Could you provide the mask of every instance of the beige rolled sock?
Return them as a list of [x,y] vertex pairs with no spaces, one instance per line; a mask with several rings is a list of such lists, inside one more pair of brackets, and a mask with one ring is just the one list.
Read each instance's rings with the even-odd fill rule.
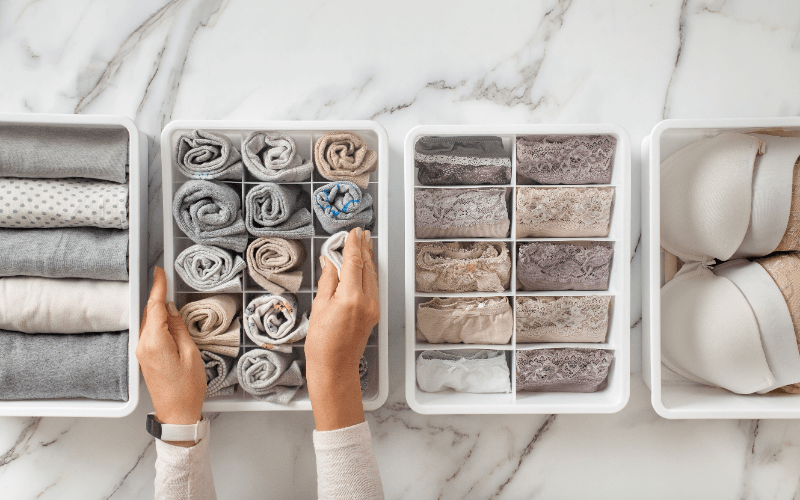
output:
[[302,242],[295,240],[288,240],[281,238],[263,237],[255,240],[248,245],[246,257],[248,273],[262,288],[274,294],[280,294],[288,291],[294,293],[300,289],[303,278],[303,272],[299,268],[308,256]]
[[231,295],[217,295],[189,303],[181,308],[180,315],[186,324],[192,338],[199,349],[233,357],[238,356],[240,341],[240,326],[239,319],[235,317],[241,306],[238,299]]
[[368,185],[370,172],[376,170],[378,161],[378,156],[376,152],[369,149],[361,135],[351,132],[334,132],[323,135],[314,145],[314,158],[317,169],[324,178],[332,181],[341,180],[348,180],[353,182],[361,188],[366,189]]

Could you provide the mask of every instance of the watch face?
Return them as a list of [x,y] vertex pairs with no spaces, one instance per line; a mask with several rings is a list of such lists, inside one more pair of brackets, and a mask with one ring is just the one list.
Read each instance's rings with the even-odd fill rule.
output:
[[156,420],[154,415],[148,413],[146,420],[146,429],[148,433],[156,438],[160,439],[162,434],[161,424]]

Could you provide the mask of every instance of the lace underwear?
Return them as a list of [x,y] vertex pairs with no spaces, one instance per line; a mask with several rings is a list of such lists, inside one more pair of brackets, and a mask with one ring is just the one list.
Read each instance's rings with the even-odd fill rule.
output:
[[279,182],[294,182],[305,181],[309,179],[313,170],[312,160],[304,160],[297,152],[296,144],[292,137],[279,132],[261,131],[256,131],[249,134],[242,142],[242,159],[249,172],[260,181]]
[[566,187],[560,188],[518,187],[516,205],[517,238],[532,237],[607,237],[609,230],[614,187],[597,188],[593,187],[577,188]]
[[517,171],[519,175],[540,184],[607,184],[611,182],[612,170],[611,162],[616,144],[616,139],[612,136],[548,136],[541,138],[534,136],[517,137],[516,149],[517,153]]
[[[778,254],[753,260],[764,268],[776,284],[784,298],[788,307],[798,343],[800,346],[800,255],[796,253]],[[779,388],[787,393],[800,394],[800,384],[794,384]]]
[[307,313],[300,314],[296,296],[292,294],[287,293],[279,295],[268,294],[259,296],[252,300],[244,311],[244,316],[243,320],[245,333],[255,344],[262,348],[284,352],[291,352],[291,344],[305,338],[308,330],[309,320]]
[[508,184],[511,178],[511,159],[509,154],[503,147],[502,138],[490,136],[462,136],[442,137],[430,136],[421,138],[415,145],[415,165],[418,169],[418,181],[424,185],[466,185],[489,184]]
[[477,237],[504,238],[508,236],[510,223],[507,204],[507,191],[503,188],[492,188],[490,189],[420,189],[415,192],[415,226],[417,238],[472,238]]
[[588,296],[540,297],[516,297],[516,343],[559,342],[584,342],[597,343],[604,342],[608,333],[610,296],[592,295]]
[[779,245],[774,252],[795,251],[800,250],[800,157],[798,160],[795,164],[794,168],[792,188],[792,196],[788,223],[786,231]]
[[510,393],[510,372],[504,351],[479,350],[437,351],[430,350],[422,352],[417,359],[416,366],[417,382],[420,390],[427,392],[439,392],[451,389],[458,392],[477,393]]
[[533,242],[520,245],[517,272],[517,278],[523,290],[534,291],[583,290],[608,290],[610,271],[613,249],[603,243],[593,242],[561,243]]
[[503,242],[472,242],[468,243],[454,242],[446,243],[416,243],[416,287],[418,292],[467,292],[471,291],[492,292],[501,292],[509,288],[511,272],[511,261],[508,248]]
[[596,392],[606,388],[608,374],[613,358],[611,353],[597,349],[573,348],[559,348],[555,349],[546,349],[524,350],[516,352],[516,377],[517,391],[546,392],[572,392],[583,393]]
[[435,298],[418,306],[417,316],[416,333],[419,340],[434,344],[441,343],[489,344],[508,344],[512,336],[513,324],[513,315],[508,299],[504,297],[488,297],[486,298]]

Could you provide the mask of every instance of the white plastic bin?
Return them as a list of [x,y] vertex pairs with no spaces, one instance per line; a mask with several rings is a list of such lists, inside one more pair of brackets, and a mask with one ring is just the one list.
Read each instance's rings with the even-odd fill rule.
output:
[[[261,130],[282,132],[292,137],[296,142],[299,154],[305,159],[313,159],[313,145],[323,134],[333,131],[351,131],[360,134],[370,148],[378,153],[378,169],[370,174],[370,183],[368,189],[375,201],[376,221],[373,234],[377,259],[381,315],[380,322],[370,337],[365,353],[371,375],[369,386],[363,395],[364,409],[370,411],[382,406],[388,395],[388,254],[387,237],[388,191],[387,187],[388,139],[384,128],[372,121],[245,121],[181,120],[169,123],[162,132],[161,140],[164,232],[164,260],[168,283],[167,297],[180,308],[188,302],[199,299],[201,294],[188,287],[174,270],[174,258],[184,249],[194,244],[175,223],[172,212],[173,197],[178,188],[189,179],[178,170],[175,160],[176,146],[180,135],[196,130],[204,130],[229,137],[236,149],[241,151],[241,141],[251,132]],[[291,402],[285,405],[258,401],[238,387],[232,396],[221,396],[206,400],[203,410],[209,412],[312,410],[307,390],[304,386]],[[314,237],[301,240],[306,247],[308,257],[302,268],[304,272],[303,285],[297,295],[300,308],[309,312],[318,281],[320,248],[328,236],[322,229],[314,216],[316,233]],[[244,291],[241,295],[244,308],[255,296],[268,293],[256,285],[245,270],[243,278]],[[262,182],[254,178],[244,167],[243,179],[236,181],[221,181],[241,192],[242,201],[249,189]],[[310,181],[293,183],[309,193],[329,181],[321,177],[315,167]],[[257,347],[241,329],[240,353]],[[302,360],[304,341],[291,344]],[[249,241],[256,239],[249,234]],[[246,261],[245,252],[240,256]]]
[[148,168],[147,140],[130,119],[122,116],[42,114],[0,114],[0,121],[4,124],[27,124],[68,126],[78,128],[125,128],[129,135],[129,280],[130,285],[129,300],[130,315],[128,353],[128,401],[106,401],[85,399],[0,401],[0,416],[108,417],[123,417],[133,412],[139,402],[139,367],[135,355],[139,334],[141,314],[146,298],[147,270]]
[[[611,413],[619,411],[627,404],[630,388],[629,306],[630,255],[630,139],[624,128],[611,124],[583,124],[579,125],[417,126],[406,135],[404,150],[405,183],[406,317],[406,397],[411,409],[424,414],[498,414]],[[501,239],[479,238],[458,238],[464,241],[501,241],[508,245],[512,256],[511,290],[500,293],[489,292],[449,293],[416,293],[415,274],[415,243],[435,240],[415,238],[414,192],[418,188],[447,188],[447,186],[424,186],[418,183],[414,161],[414,148],[417,141],[424,136],[487,135],[502,137],[504,148],[512,155],[512,180],[507,186],[513,188],[512,201],[515,196],[517,183],[515,146],[517,137],[525,135],[613,135],[617,141],[613,161],[613,172],[610,186],[616,188],[609,236],[602,238],[516,238],[515,209],[511,211],[511,237]],[[516,344],[516,331],[508,345],[433,344],[417,341],[415,334],[415,317],[417,304],[436,296],[508,296],[514,309],[516,296],[558,296],[607,294],[613,296],[609,332],[605,343],[596,344],[576,343]],[[516,291],[516,255],[519,242],[542,241],[604,241],[615,247],[608,290],[599,292],[583,291],[538,292]],[[514,355],[517,350],[552,348],[579,347],[602,349],[614,353],[614,360],[609,373],[607,389],[595,393],[516,393]],[[506,351],[511,372],[511,394],[473,394],[450,391],[429,393],[420,390],[416,381],[416,357],[426,349],[457,350],[478,348]],[[464,188],[497,186],[458,186]]]
[[658,414],[668,419],[720,419],[800,418],[800,395],[778,394],[754,395],[739,395],[720,388],[709,387],[689,381],[667,370],[661,363],[661,309],[660,290],[664,283],[663,252],[660,245],[660,162],[691,143],[726,132],[760,132],[778,129],[800,134],[800,118],[754,118],[750,119],[678,120],[664,120],[656,125],[649,136],[645,137],[641,145],[643,233],[643,324],[642,343],[643,377],[651,392],[652,405]]

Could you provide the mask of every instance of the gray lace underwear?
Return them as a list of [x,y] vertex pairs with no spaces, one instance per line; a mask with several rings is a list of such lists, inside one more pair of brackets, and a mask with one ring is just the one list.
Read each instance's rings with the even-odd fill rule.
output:
[[613,252],[611,247],[599,242],[587,242],[565,243],[534,242],[520,245],[517,269],[517,279],[523,290],[535,291],[582,290],[608,290],[610,271]]
[[507,193],[505,188],[473,189],[418,189],[415,193],[415,230],[417,238],[475,238],[479,237],[504,238],[508,236],[510,222],[507,204]]
[[526,391],[533,392],[574,392],[583,393],[596,392],[606,388],[609,369],[613,360],[613,354],[597,349],[571,348],[549,349],[522,350],[516,352],[516,386],[518,392]]
[[445,137],[429,136],[419,139],[415,145],[415,166],[419,169],[418,174],[419,182],[424,185],[457,185],[502,184],[509,183],[511,178],[511,156],[503,147],[501,137],[485,136],[455,136]]
[[522,136],[517,139],[516,147],[518,175],[540,184],[607,184],[611,182],[612,170],[612,159],[617,139],[612,136],[587,136]]

